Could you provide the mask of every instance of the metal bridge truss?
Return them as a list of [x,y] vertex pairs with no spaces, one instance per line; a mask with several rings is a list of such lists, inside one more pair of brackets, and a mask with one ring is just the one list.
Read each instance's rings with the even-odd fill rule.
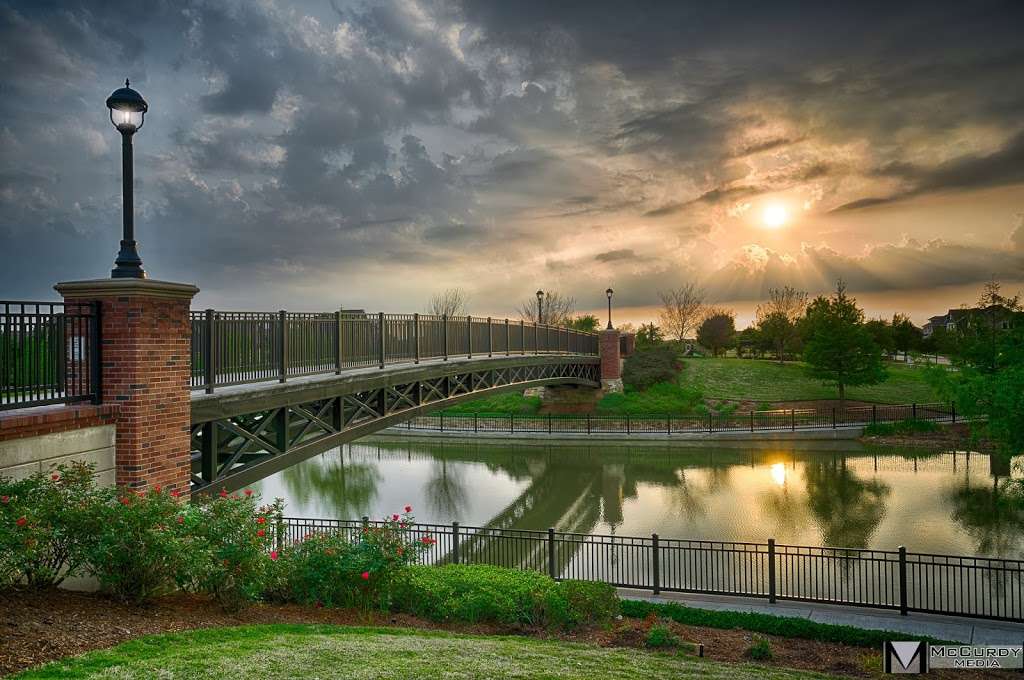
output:
[[191,476],[193,491],[200,493],[236,489],[326,450],[425,412],[491,393],[549,384],[577,384],[597,387],[600,383],[600,368],[595,360],[582,357],[566,357],[564,361],[550,361],[542,365],[500,366],[492,367],[469,365],[461,369],[454,366],[444,375],[425,375],[394,384],[385,384],[348,391],[341,387],[338,394],[309,400],[286,401],[269,408],[218,417],[197,421],[195,403],[191,428]]

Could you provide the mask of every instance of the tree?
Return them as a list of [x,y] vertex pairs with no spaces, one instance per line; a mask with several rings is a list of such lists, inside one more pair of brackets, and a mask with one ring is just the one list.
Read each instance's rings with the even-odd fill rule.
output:
[[462,288],[449,288],[440,293],[433,295],[430,300],[428,306],[428,314],[451,317],[458,316],[465,316],[468,314],[467,307],[469,298],[467,293]]
[[652,322],[640,326],[636,333],[636,339],[637,347],[650,347],[659,344],[664,340],[663,335],[659,327]]
[[882,362],[881,351],[864,325],[862,310],[857,307],[855,299],[847,296],[845,283],[840,280],[833,295],[828,298],[818,296],[807,309],[809,335],[804,351],[804,359],[807,363],[810,376],[836,386],[839,392],[840,408],[845,407],[845,387],[876,384],[885,380],[886,372]]
[[793,344],[798,336],[797,324],[803,315],[807,305],[807,293],[787,286],[783,288],[773,288],[769,290],[769,299],[763,305],[759,305],[756,311],[757,327],[766,340],[770,342],[775,349],[777,358],[780,364],[784,362],[785,350]]
[[573,318],[569,324],[569,327],[575,330],[585,332],[595,332],[599,329],[600,321],[596,316],[591,314],[578,316]]
[[766,345],[764,338],[758,329],[754,326],[750,326],[737,333],[735,339],[738,356],[742,356],[748,352],[753,356],[761,356]]
[[705,291],[692,282],[678,288],[658,292],[663,307],[659,319],[661,326],[668,335],[679,341],[684,340],[689,333],[695,330],[703,315]]
[[888,352],[894,349],[893,329],[885,319],[873,319],[865,322],[865,328],[882,351]]
[[575,298],[564,296],[556,291],[548,291],[542,298],[542,307],[540,319],[538,321],[538,302],[536,296],[519,305],[518,311],[521,318],[529,322],[538,322],[552,326],[569,326],[575,314]]
[[730,313],[720,311],[706,318],[697,330],[697,342],[701,345],[708,348],[712,351],[713,356],[717,356],[721,350],[733,346],[736,333],[734,316]]
[[896,313],[893,317],[891,326],[892,348],[903,353],[905,361],[909,350],[920,348],[922,337],[922,333],[920,329],[913,324],[907,315]]

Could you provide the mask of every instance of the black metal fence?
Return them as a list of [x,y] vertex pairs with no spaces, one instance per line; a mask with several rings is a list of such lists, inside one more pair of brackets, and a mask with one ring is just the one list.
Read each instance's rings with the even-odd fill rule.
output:
[[91,302],[65,303],[1,301],[0,306],[0,410],[49,404],[93,401],[98,403],[100,394],[99,345],[99,322],[97,305]]
[[955,407],[950,404],[925,404],[883,405],[771,410],[724,414],[710,412],[704,415],[577,415],[453,414],[437,413],[414,417],[397,427],[409,430],[424,430],[444,432],[503,433],[536,433],[586,435],[617,434],[656,434],[667,435],[689,433],[784,431],[815,429],[837,429],[841,427],[903,422],[913,420],[954,423],[957,419]]
[[[559,579],[603,581],[620,587],[666,591],[730,595],[779,600],[792,600],[899,610],[903,615],[913,611],[1024,622],[1024,560],[912,553],[901,547],[897,550],[820,547],[779,544],[771,539],[764,543],[666,539],[654,534],[648,537],[600,535],[463,526],[456,522],[449,524],[418,524],[408,530],[415,541],[427,535],[436,540],[422,557],[425,564],[461,563],[484,564],[537,571]],[[343,520],[287,518],[279,538],[279,548],[315,533],[343,534],[353,539],[363,527],[383,524],[364,520]]]
[[344,312],[312,313],[259,313],[206,310],[192,312],[191,387],[211,392],[217,387],[330,373],[361,367],[383,367],[396,363],[455,357],[565,353],[598,355],[598,335],[565,328],[492,318],[434,316],[417,314],[373,314]]

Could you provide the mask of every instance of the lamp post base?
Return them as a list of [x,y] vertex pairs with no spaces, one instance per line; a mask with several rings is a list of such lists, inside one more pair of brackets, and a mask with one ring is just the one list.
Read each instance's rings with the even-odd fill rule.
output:
[[111,278],[135,278],[144,279],[148,276],[142,266],[142,261],[137,251],[135,240],[121,240],[121,248],[115,260],[115,267],[111,272]]

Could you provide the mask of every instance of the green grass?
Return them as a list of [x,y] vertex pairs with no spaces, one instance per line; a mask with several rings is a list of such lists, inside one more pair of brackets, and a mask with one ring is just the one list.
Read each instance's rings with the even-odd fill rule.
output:
[[[718,399],[766,401],[794,401],[838,398],[837,390],[807,376],[804,363],[791,362],[781,365],[773,361],[724,358],[714,359],[685,359],[681,380],[682,384],[700,387],[707,398]],[[889,364],[887,380],[879,385],[847,388],[847,399],[880,403],[922,403],[939,401],[939,397],[927,383],[923,369]]]
[[643,679],[655,677],[731,679],[825,678],[819,674],[747,665],[718,663],[686,656],[517,637],[460,635],[404,629],[359,628],[317,625],[268,625],[209,629],[146,637],[26,672],[16,678],[231,678],[259,677],[263,680],[300,677],[332,677],[357,679],[406,678],[578,678]]
[[519,392],[509,392],[462,403],[443,409],[444,414],[468,414],[477,413],[529,415],[536,414],[540,408],[542,400],[538,397],[525,397]]
[[628,389],[622,393],[614,393],[603,396],[596,406],[596,412],[601,415],[619,415],[678,414],[690,413],[702,400],[701,391],[694,386],[677,383],[662,382],[654,385],[644,391],[636,391]]
[[879,648],[885,641],[895,639],[922,640],[934,643],[946,642],[932,637],[888,631],[858,628],[851,626],[819,623],[803,618],[778,616],[759,613],[710,610],[689,607],[675,603],[657,603],[639,600],[621,600],[622,615],[637,618],[645,618],[651,614],[687,625],[723,629],[738,629],[784,637],[839,643],[855,646]]

